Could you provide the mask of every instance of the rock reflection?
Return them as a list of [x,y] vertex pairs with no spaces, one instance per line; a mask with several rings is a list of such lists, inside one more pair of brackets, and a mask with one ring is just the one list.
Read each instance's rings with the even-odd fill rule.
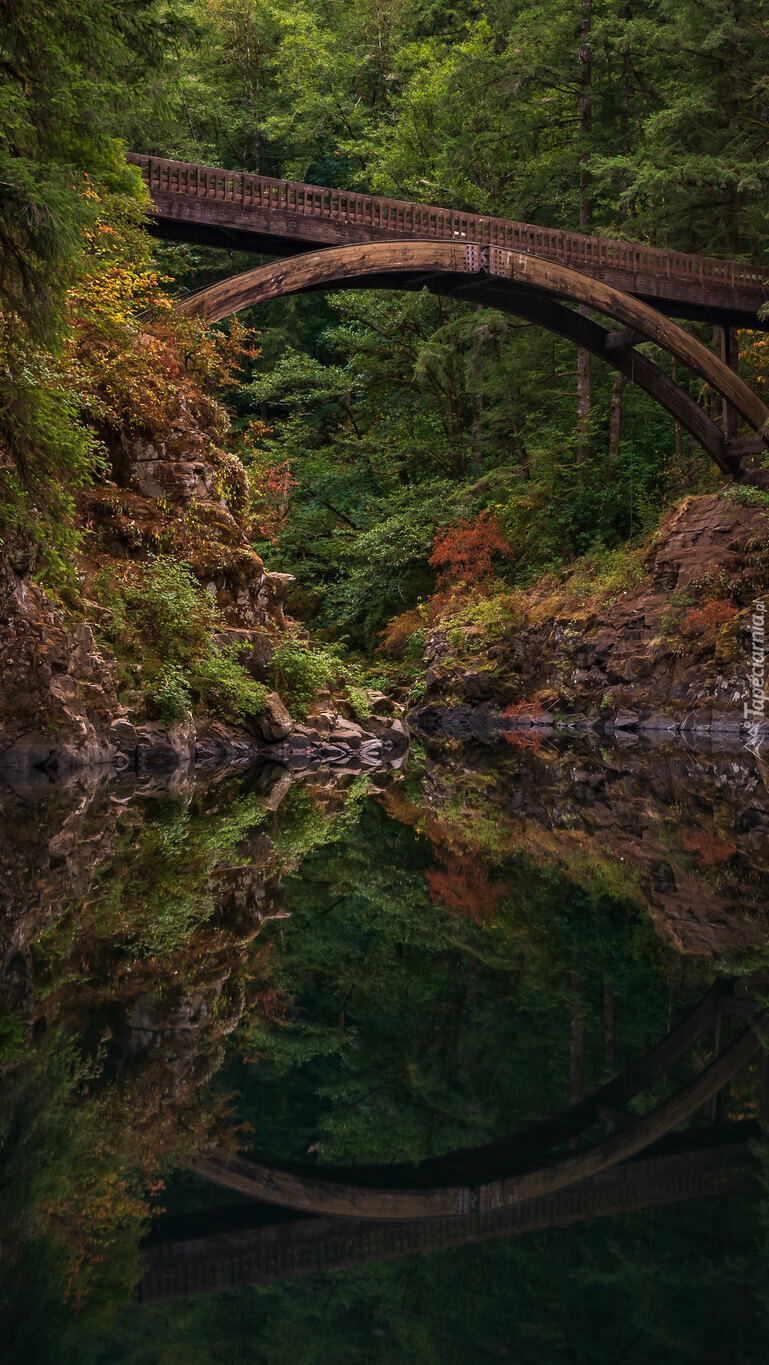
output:
[[767,936],[769,848],[769,796],[765,766],[742,747],[730,752],[667,745],[655,752],[646,746],[600,746],[597,741],[566,744],[512,734],[496,746],[427,742],[426,827],[440,859],[442,843],[457,841],[467,857],[474,852],[490,866],[499,852],[523,851],[543,865],[563,867],[578,882],[606,887],[607,891],[631,896],[649,908],[660,933],[683,952],[726,959],[762,948]]

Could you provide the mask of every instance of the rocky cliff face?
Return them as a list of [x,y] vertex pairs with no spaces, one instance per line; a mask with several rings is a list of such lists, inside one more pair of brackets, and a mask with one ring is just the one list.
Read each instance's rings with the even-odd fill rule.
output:
[[33,559],[29,546],[17,541],[0,561],[0,702],[2,758],[9,767],[41,766],[55,759],[65,767],[76,763],[99,764],[110,757],[110,729],[122,712],[117,699],[115,670],[96,647],[93,631],[89,624],[69,622],[32,580]]
[[666,518],[626,585],[594,588],[575,577],[539,588],[524,596],[515,612],[490,627],[436,628],[426,636],[426,701],[414,715],[423,728],[440,727],[447,712],[461,705],[465,719],[474,711],[476,727],[505,709],[505,726],[564,724],[574,728],[679,730],[737,736],[745,732],[744,705],[749,700],[753,610],[769,584],[769,522],[764,509],[709,495],[690,498]]
[[[247,474],[235,457],[220,449],[180,394],[176,415],[162,433],[106,432],[112,479],[78,496],[78,513],[84,533],[79,561],[81,594],[74,606],[57,605],[34,583],[34,553],[23,541],[6,547],[0,561],[0,769],[66,772],[76,767],[106,765],[117,770],[248,759],[266,746],[288,745],[287,754],[321,745],[321,732],[298,732],[292,747],[293,721],[277,692],[242,726],[229,725],[199,711],[163,725],[140,688],[127,688],[112,651],[99,634],[105,611],[99,597],[105,571],[120,579],[129,567],[160,553],[189,566],[215,608],[220,627],[212,639],[219,650],[238,645],[238,660],[255,681],[264,681],[278,639],[290,624],[285,612],[286,590],[292,576],[268,572],[247,538]],[[388,738],[359,730],[348,718],[333,739],[334,756],[340,747],[346,757],[367,742],[402,750],[406,741],[402,726]],[[323,744],[332,739],[326,727]]]

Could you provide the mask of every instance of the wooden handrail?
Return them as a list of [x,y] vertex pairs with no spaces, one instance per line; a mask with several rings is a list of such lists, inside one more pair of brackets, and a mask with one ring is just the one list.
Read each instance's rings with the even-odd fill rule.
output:
[[491,216],[454,211],[437,206],[411,202],[137,154],[128,154],[128,161],[139,168],[150,190],[277,211],[292,211],[303,216],[384,229],[396,236],[448,240],[497,246],[583,267],[588,264],[626,269],[674,280],[724,281],[738,294],[742,286],[753,294],[758,286],[769,285],[769,271],[753,265],[700,255],[680,253],[624,241],[558,230]]

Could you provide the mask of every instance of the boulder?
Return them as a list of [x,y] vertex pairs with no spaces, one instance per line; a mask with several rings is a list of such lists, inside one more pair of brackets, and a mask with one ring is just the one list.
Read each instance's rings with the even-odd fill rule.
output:
[[381,717],[386,717],[398,713],[398,706],[393,700],[380,691],[369,689],[366,694],[368,710],[372,716]]
[[329,738],[335,743],[341,744],[352,749],[360,749],[365,739],[374,740],[374,735],[365,736],[361,727],[353,722],[339,720],[334,726]]
[[483,701],[492,696],[494,689],[493,680],[488,672],[481,670],[476,671],[468,670],[461,675],[460,685],[465,696],[473,700]]
[[292,727],[292,721],[288,711],[276,692],[271,692],[267,697],[264,710],[247,718],[246,728],[258,739],[266,743],[276,743],[286,739],[290,735]]
[[169,728],[165,728],[158,723],[147,723],[136,727],[136,760],[137,768],[140,772],[150,768],[172,769],[193,763],[195,758],[195,727],[190,717],[187,720]]
[[266,681],[267,671],[275,653],[274,643],[266,632],[257,628],[231,628],[216,634],[213,639],[218,648],[223,651],[236,647],[238,663],[257,681]]
[[639,717],[637,713],[626,710],[620,710],[613,718],[613,725],[615,730],[632,730],[637,728],[639,723]]
[[644,717],[639,721],[639,727],[645,731],[658,731],[675,732],[678,728],[678,726],[673,718],[669,715],[663,712],[657,711],[653,711]]

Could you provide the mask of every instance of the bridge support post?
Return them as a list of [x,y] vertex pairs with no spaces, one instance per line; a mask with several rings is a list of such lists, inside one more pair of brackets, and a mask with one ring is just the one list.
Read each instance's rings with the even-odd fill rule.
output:
[[760,1064],[760,1116],[763,1123],[769,1124],[769,1049],[762,1052]]
[[[736,375],[739,371],[739,350],[735,328],[729,325],[719,325],[716,329],[718,351],[721,359]],[[722,403],[724,440],[726,444],[737,439],[738,433],[738,415],[734,406],[725,399]]]
[[[729,1046],[731,1031],[731,1017],[723,1008],[719,1008],[716,1016],[714,1032],[714,1059],[719,1058]],[[713,1097],[706,1112],[712,1123],[722,1123],[726,1115],[729,1088],[728,1084]]]

